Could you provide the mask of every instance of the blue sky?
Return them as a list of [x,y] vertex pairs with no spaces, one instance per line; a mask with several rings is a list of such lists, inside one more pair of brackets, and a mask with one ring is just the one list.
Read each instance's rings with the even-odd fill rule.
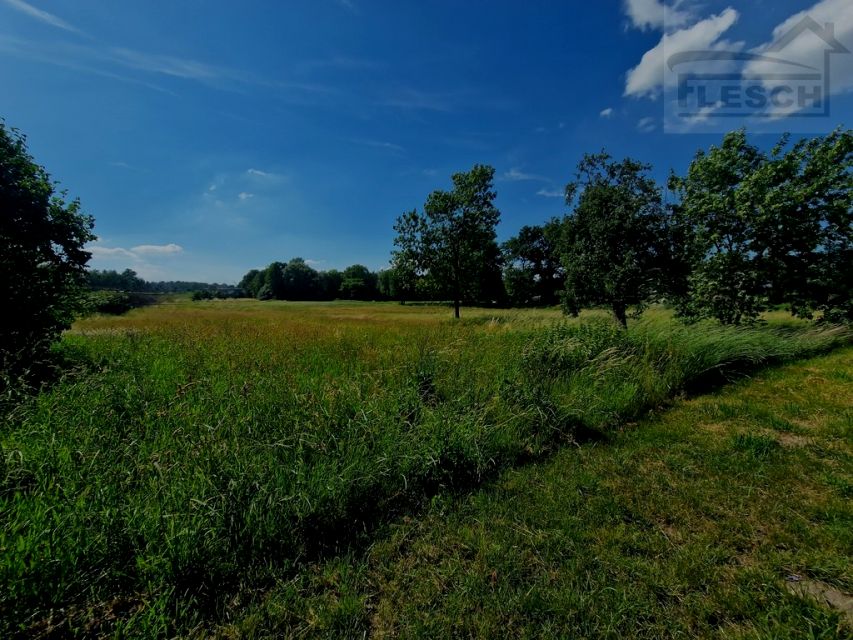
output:
[[[95,216],[99,241],[92,247],[94,268],[134,268],[145,278],[236,282],[248,269],[300,255],[322,270],[361,263],[375,269],[387,266],[396,215],[421,205],[431,189],[447,187],[451,173],[482,162],[496,166],[501,239],[566,210],[559,194],[582,153],[604,149],[617,156],[631,155],[652,163],[661,181],[671,168],[682,172],[697,149],[721,140],[699,117],[675,134],[663,132],[668,92],[663,86],[663,40],[702,48],[758,51],[774,42],[785,23],[804,10],[835,25],[835,36],[853,51],[853,4],[849,0],[718,2],[640,0],[599,2],[467,0],[293,0],[277,2],[210,0],[0,0],[0,116],[28,135],[31,153]],[[853,54],[834,67],[831,126],[853,123]],[[777,135],[755,135],[757,143],[770,146]]]

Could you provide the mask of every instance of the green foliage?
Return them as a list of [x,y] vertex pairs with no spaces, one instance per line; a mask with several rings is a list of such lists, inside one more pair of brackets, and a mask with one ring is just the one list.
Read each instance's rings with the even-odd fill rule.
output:
[[98,290],[89,292],[85,296],[84,313],[98,313],[112,315],[121,315],[133,309],[149,305],[155,303],[155,297],[151,295],[121,291]]
[[500,281],[500,253],[496,243],[495,229],[501,214],[494,205],[496,194],[493,190],[494,168],[477,164],[469,171],[452,175],[453,191],[437,190],[430,194],[421,214],[414,210],[401,216],[395,224],[397,250],[392,261],[399,273],[408,275],[409,279],[418,274],[426,275],[439,293],[448,297],[454,302],[455,315],[458,319],[461,302],[469,300],[488,300],[502,294],[497,285]]
[[246,295],[263,300],[284,300],[305,301],[324,300],[329,301],[341,298],[353,300],[377,300],[385,296],[379,292],[378,275],[362,265],[352,265],[343,272],[333,269],[319,272],[311,267],[304,259],[297,257],[286,263],[278,262],[271,263],[265,270],[251,269],[240,282],[239,287]]
[[680,307],[687,317],[714,317],[724,323],[752,322],[773,304],[788,304],[794,314],[809,318],[818,310],[828,319],[850,318],[853,270],[853,134],[841,129],[827,136],[801,141],[788,148],[787,136],[768,154],[748,143],[744,129],[727,134],[720,146],[697,154],[684,178],[672,177],[669,185],[681,198],[676,210],[684,240],[684,255],[691,264],[687,290]]
[[604,152],[585,156],[578,165],[576,180],[566,187],[567,203],[576,202],[573,212],[563,220],[560,251],[566,279],[564,301],[567,312],[577,314],[583,306],[608,305],[621,325],[626,326],[628,306],[636,306],[639,310],[663,291],[667,272],[672,263],[670,234],[663,208],[660,189],[648,175],[650,167],[629,158],[618,162]]
[[256,269],[252,269],[242,278],[238,286],[248,297],[259,297],[259,293],[265,283],[264,272]]
[[503,276],[509,301],[515,306],[544,305],[552,305],[558,303],[560,291],[564,288],[563,271],[558,253],[558,246],[561,230],[560,221],[554,219],[542,226],[524,226],[517,235],[503,244],[502,248],[504,272]]
[[0,372],[14,377],[45,355],[49,346],[70,323],[83,304],[82,290],[85,283],[85,266],[90,257],[83,245],[96,238],[92,233],[93,219],[82,212],[78,201],[65,202],[65,192],[55,193],[55,187],[46,171],[34,162],[27,150],[25,137],[13,129],[9,131],[0,120],[0,298],[10,312],[5,314],[0,331]]
[[375,300],[378,296],[378,277],[365,266],[356,264],[351,266],[344,270],[341,280],[341,284],[339,290],[342,298],[353,300]]

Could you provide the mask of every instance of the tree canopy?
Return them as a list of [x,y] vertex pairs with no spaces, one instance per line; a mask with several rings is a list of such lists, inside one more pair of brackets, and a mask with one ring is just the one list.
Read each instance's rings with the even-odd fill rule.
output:
[[92,218],[84,213],[78,200],[66,201],[66,191],[56,192],[54,183],[45,169],[38,165],[28,153],[25,137],[0,121],[0,298],[11,312],[4,315],[0,331],[0,369],[7,372],[17,370],[44,355],[45,350],[71,322],[82,303],[82,291],[86,281],[85,267],[90,257],[84,245],[94,239]]
[[453,301],[455,317],[459,318],[461,302],[495,296],[500,276],[500,254],[496,241],[496,228],[501,215],[494,203],[496,195],[493,189],[494,167],[476,164],[470,171],[455,173],[452,177],[453,188],[449,191],[437,190],[431,193],[425,203],[421,214],[416,209],[399,217],[395,226],[396,231],[394,265],[402,273],[425,275],[440,294],[449,297]]
[[564,306],[569,313],[576,314],[586,305],[607,305],[621,325],[626,326],[628,306],[644,306],[661,288],[664,270],[669,262],[669,233],[660,188],[649,175],[650,166],[629,158],[618,161],[603,152],[584,156],[578,166],[575,180],[566,186],[566,203],[574,206],[573,211],[563,219],[560,252],[565,275]]

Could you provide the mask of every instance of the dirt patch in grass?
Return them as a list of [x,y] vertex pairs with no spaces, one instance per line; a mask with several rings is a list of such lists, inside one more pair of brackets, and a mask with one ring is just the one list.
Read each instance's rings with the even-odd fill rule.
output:
[[797,575],[791,575],[786,581],[786,587],[789,592],[799,597],[812,599],[839,612],[849,625],[853,626],[853,596],[849,595],[822,581],[803,578]]

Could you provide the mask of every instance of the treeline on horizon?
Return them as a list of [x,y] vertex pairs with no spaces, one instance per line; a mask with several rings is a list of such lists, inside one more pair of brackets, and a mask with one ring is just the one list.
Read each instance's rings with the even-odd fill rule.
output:
[[650,175],[652,166],[630,158],[618,161],[605,152],[584,155],[565,191],[569,213],[523,229],[499,246],[495,231],[501,215],[494,205],[494,168],[482,164],[452,176],[453,190],[430,193],[421,212],[407,212],[398,219],[391,268],[374,273],[359,264],[343,270],[317,271],[299,257],[248,272],[238,286],[245,294],[264,300],[356,300],[451,301],[458,317],[461,305],[539,306],[561,304],[566,313],[576,315],[582,307],[607,306],[623,326],[631,310],[637,315],[650,303],[667,301],[685,319],[715,318],[726,325],[752,321],[767,309],[784,305],[796,316],[848,323],[853,319],[853,133],[840,128],[829,134],[792,143],[786,134],[768,153],[749,143],[745,129],[728,133],[719,146],[697,152],[684,177],[672,173],[667,185],[669,198]]
[[147,281],[139,277],[135,271],[129,268],[122,271],[90,269],[86,272],[87,283],[90,289],[96,291],[108,290],[144,293],[180,293],[193,292],[201,290],[210,291],[235,291],[235,285],[187,281]]

